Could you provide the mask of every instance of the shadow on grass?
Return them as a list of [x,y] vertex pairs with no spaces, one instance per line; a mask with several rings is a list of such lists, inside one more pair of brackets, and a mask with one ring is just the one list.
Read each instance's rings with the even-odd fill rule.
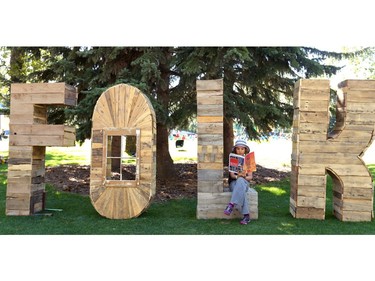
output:
[[[23,217],[5,216],[6,166],[2,165],[0,169],[0,216],[0,234],[39,235],[69,234],[92,235],[234,235],[323,235],[350,234],[375,234],[375,222],[341,222],[332,215],[332,191],[330,181],[327,186],[327,196],[326,219],[322,220],[294,219],[289,212],[290,185],[288,180],[255,186],[258,193],[258,200],[259,218],[244,226],[239,224],[239,219],[221,219],[197,220],[196,215],[197,199],[185,199],[171,200],[161,203],[153,202],[147,210],[138,217],[126,220],[113,220],[102,217],[98,214],[92,205],[89,197],[70,193],[59,192],[49,185],[46,186],[46,209],[51,215],[39,215]],[[375,165],[370,165],[369,169],[374,173]],[[48,209],[60,209],[63,211],[48,211]]]

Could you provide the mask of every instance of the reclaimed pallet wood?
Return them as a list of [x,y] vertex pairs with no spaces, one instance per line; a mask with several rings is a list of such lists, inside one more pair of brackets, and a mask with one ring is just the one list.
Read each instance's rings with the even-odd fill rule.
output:
[[[90,196],[92,204],[99,214],[110,219],[127,219],[139,216],[143,212],[147,209],[156,192],[156,120],[155,113],[151,104],[147,97],[135,87],[124,84],[119,84],[108,89],[100,96],[95,106],[92,118],[92,150],[90,178]],[[125,136],[127,137],[136,136],[137,140],[137,144],[136,175],[134,180],[114,179],[109,179],[107,175],[113,173],[113,159],[109,158],[111,149],[109,138]]]
[[44,181],[45,167],[45,150],[46,146],[75,146],[75,128],[70,127],[63,125],[47,125],[47,107],[50,105],[76,105],[77,94],[75,88],[64,83],[28,83],[26,84],[16,83],[11,85],[10,122],[9,151],[8,182],[6,196],[6,215],[30,215],[43,210],[45,197],[44,193],[45,187]]
[[302,79],[295,84],[294,95],[294,104],[292,147],[292,164],[290,202],[290,212],[295,218],[325,219],[326,189],[326,178],[329,174],[333,180],[333,199],[334,214],[339,220],[348,221],[368,221],[373,219],[373,182],[371,174],[361,158],[364,152],[372,142],[374,138],[375,110],[375,80],[346,80],[339,84],[336,111],[336,126],[330,133],[328,129],[329,117],[328,104],[330,97],[329,80],[310,80]]
[[[197,188],[198,194],[197,215],[197,219],[229,218],[234,218],[242,216],[239,211],[235,210],[232,216],[228,217],[223,214],[223,210],[230,200],[231,192],[224,192],[223,177],[223,158],[224,147],[223,128],[224,109],[223,106],[223,79],[216,80],[198,80],[196,84],[197,94],[198,147],[198,155],[197,174],[198,184]],[[250,205],[250,215],[252,219],[258,219],[258,205],[257,192],[251,188],[248,194]]]
[[[240,218],[242,215],[238,209],[234,209],[233,213],[229,216],[226,216],[223,212],[223,210],[228,203],[231,197],[231,192],[198,192],[197,219],[211,219],[215,218],[226,219]],[[250,214],[250,218],[255,220],[258,219],[258,195],[257,191],[253,188],[249,188],[249,190],[247,193],[249,204]]]

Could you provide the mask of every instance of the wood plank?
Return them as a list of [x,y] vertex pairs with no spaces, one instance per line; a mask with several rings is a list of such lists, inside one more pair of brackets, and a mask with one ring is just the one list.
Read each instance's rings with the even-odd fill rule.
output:
[[366,212],[348,211],[344,211],[339,218],[340,220],[345,221],[357,222],[366,221],[370,222],[373,218],[372,212]]
[[375,103],[372,103],[372,101],[361,100],[361,102],[348,102],[346,108],[347,112],[355,112],[366,113],[374,115],[375,113]]
[[299,174],[298,177],[298,185],[301,186],[305,185],[308,186],[312,186],[310,185],[317,186],[326,186],[326,176],[324,175],[313,175]]
[[24,125],[31,124],[29,125],[34,124],[34,118],[28,114],[13,114],[10,118],[9,124],[11,125],[16,124],[20,124]]
[[[198,195],[197,214],[197,218],[202,219],[210,219],[219,218],[228,219],[239,218],[243,215],[235,208],[231,216],[227,216],[223,214],[223,210],[229,201],[231,196],[231,192],[211,193],[200,193],[199,191]],[[254,189],[250,188],[247,194],[249,202],[250,214],[250,219],[258,219],[258,200],[257,193]]]
[[212,104],[208,105],[202,105],[198,106],[197,111],[197,116],[214,116],[218,117],[219,116],[223,116],[223,111],[224,109],[222,104]]
[[[95,208],[100,214],[109,218],[128,218],[136,216],[150,204],[149,200],[156,191],[156,170],[155,159],[156,143],[155,145],[156,129],[154,111],[150,106],[151,104],[139,90],[128,85],[122,84],[110,88],[101,95],[97,102],[93,115],[93,143],[91,173],[90,188],[90,194]],[[135,128],[141,128],[141,134],[137,144],[137,150],[139,170],[140,175],[139,180],[119,181],[103,181],[105,170],[105,165],[101,168],[103,160],[102,157],[107,135],[135,135]],[[101,137],[104,131],[105,137]]]
[[6,209],[9,210],[16,210],[29,211],[30,209],[30,194],[24,193],[20,193],[18,194],[13,194],[10,196],[6,196]]
[[363,125],[369,125],[374,124],[374,118],[373,114],[370,114],[362,112],[348,112],[347,115],[346,124],[352,125],[350,124],[358,125],[356,124]]
[[298,128],[298,133],[302,134],[306,133],[311,135],[314,134],[322,134],[327,135],[328,127],[328,123],[300,123],[299,127]]
[[295,211],[295,218],[312,219],[324,220],[325,218],[325,209],[322,208],[322,209],[311,207],[297,207]]
[[299,123],[320,123],[327,124],[328,127],[329,119],[330,118],[328,112],[315,112],[303,111],[299,112],[299,109],[295,109],[294,114],[294,119],[296,115],[300,117]]
[[222,91],[223,89],[223,79],[217,79],[215,80],[197,80],[196,83],[196,88],[197,92],[204,91],[214,91],[212,90]]
[[63,146],[64,140],[65,139],[61,136],[40,136],[36,137],[31,135],[15,135],[9,143],[11,145],[21,145],[40,146]]
[[125,127],[129,127],[131,123],[129,123],[131,118],[132,112],[132,108],[131,108],[134,102],[133,101],[134,97],[140,95],[138,94],[139,90],[134,87],[126,87],[125,91],[126,99],[125,97],[126,103],[126,107],[124,107],[124,113],[125,113],[124,117],[124,121]]
[[352,155],[359,155],[363,149],[361,145],[357,143],[348,141],[335,142],[333,141],[306,141],[300,142],[299,153],[319,153],[317,154],[329,153],[333,155],[336,153],[343,153],[347,152],[347,154]]
[[224,128],[223,123],[198,123],[198,132],[203,133],[203,132],[207,134],[223,134],[223,130]]
[[34,135],[38,136],[39,135],[43,136],[47,135],[58,136],[64,136],[65,133],[74,133],[76,128],[65,125],[57,125],[37,124],[27,125],[27,126],[22,124],[18,124],[16,125],[12,125],[10,126],[12,133],[14,133],[18,135]]
[[315,133],[313,134],[308,132],[304,133],[298,132],[298,138],[300,142],[305,141],[313,140],[316,141],[326,141],[327,139],[327,134],[323,133]]
[[31,210],[18,210],[18,209],[16,210],[6,209],[6,215],[9,216],[29,216],[31,214],[30,211]]
[[221,93],[222,92],[202,92],[197,95],[197,104],[198,106],[214,104],[215,105],[223,104],[223,97]]
[[307,165],[311,164],[312,163],[320,163],[327,166],[331,164],[345,164],[350,163],[356,165],[361,163],[360,159],[356,156],[350,154],[344,153],[336,153],[333,155],[326,153],[327,154],[310,153],[312,154],[306,153],[302,155],[299,155],[298,161],[298,165],[302,166],[306,164]]
[[343,81],[338,84],[338,87],[343,90],[370,90],[375,89],[375,80],[371,80],[367,79],[366,80],[358,79],[348,79]]
[[342,164],[336,164],[334,163],[329,165],[328,168],[332,170],[335,173],[341,176],[355,176],[366,177],[371,176],[371,175],[367,167],[367,166],[364,165],[357,162],[358,163]]
[[318,185],[298,185],[297,193],[298,195],[299,196],[307,198],[307,197],[314,198],[325,198],[326,196],[326,186]]
[[302,89],[301,94],[300,92],[299,98],[301,102],[306,101],[329,101],[330,99],[330,91],[329,89],[321,90],[323,89],[308,88],[310,89],[305,88],[307,89]]
[[65,98],[64,94],[60,93],[24,93],[14,94],[12,93],[13,97],[13,101],[17,101],[18,104],[26,103],[27,104],[36,104],[55,105],[65,105]]
[[347,210],[359,212],[371,212],[373,209],[373,202],[372,200],[354,199],[346,199],[344,200],[343,201],[342,209],[343,211]]
[[197,120],[198,124],[203,123],[222,123],[223,121],[223,116],[197,116]]
[[[355,187],[346,186],[345,189],[345,193],[343,193],[343,199],[362,199],[371,200],[373,195],[373,188],[369,188]],[[343,191],[344,190],[340,191],[343,192]]]
[[217,146],[223,145],[223,136],[222,134],[218,135],[214,134],[200,134],[198,131],[198,143],[203,144],[219,145]]
[[[11,86],[11,93],[25,93],[30,94],[49,93],[65,93],[66,88],[66,84],[63,82],[59,82],[61,83],[12,83]],[[73,88],[68,88],[71,89]]]
[[370,103],[374,103],[375,101],[375,88],[373,89],[351,89],[347,91],[346,100],[347,103],[356,102],[362,102],[367,101]]
[[[230,192],[222,192],[218,193],[214,192],[206,193],[198,192],[197,198],[200,203],[204,205],[205,204],[215,203],[216,204],[222,204],[224,209],[230,200],[232,195],[232,193]],[[247,191],[247,196],[249,200],[249,202],[251,201],[254,203],[258,203],[258,194],[255,189],[251,188],[250,187],[248,193]]]
[[197,181],[197,191],[200,193],[222,193],[223,191],[223,181],[217,180],[216,181],[210,180],[201,180]]
[[[232,213],[231,216],[226,216],[223,212],[223,205],[211,204],[209,205],[203,205],[205,206],[198,205],[197,208],[197,219],[237,219],[242,218],[243,215],[235,208]],[[254,207],[250,207],[250,219],[253,220],[257,220],[258,218],[258,209]]]
[[220,162],[199,162],[197,165],[197,169],[202,170],[218,170],[223,169],[223,163],[222,161]]
[[17,101],[11,101],[10,112],[10,118],[12,118],[15,116],[20,115],[24,116],[28,115],[31,119],[34,114],[34,104],[18,104]]
[[296,109],[297,107],[300,111],[301,112],[306,112],[304,111],[311,112],[327,112],[329,107],[329,100],[325,101],[315,100],[300,100],[299,103],[298,108],[296,104],[295,107]]
[[355,187],[368,188],[372,189],[373,187],[372,177],[370,175],[364,176],[350,175],[348,176],[340,176],[340,178],[343,182],[345,186],[351,187]]
[[297,195],[296,207],[298,208],[301,207],[313,208],[324,209],[326,204],[326,198],[324,197],[319,197],[303,196]]
[[300,79],[295,83],[295,87],[298,88],[310,88],[315,89],[328,90],[329,92],[330,86],[330,81],[327,79]]
[[[344,142],[352,140],[352,142],[361,143],[367,143],[372,139],[373,135],[374,134],[370,131],[363,131],[344,129],[337,138],[330,139],[331,142],[339,142],[343,141]],[[364,146],[362,147],[366,147],[368,146]]]
[[31,191],[31,183],[26,184],[21,182],[17,182],[17,179],[14,179],[14,181],[8,182],[7,187],[7,195],[12,196],[12,194],[29,194]]
[[218,181],[218,182],[222,181],[223,177],[223,169],[218,169],[220,170],[198,170],[197,173],[197,177],[198,181],[206,181],[204,180],[213,181]]

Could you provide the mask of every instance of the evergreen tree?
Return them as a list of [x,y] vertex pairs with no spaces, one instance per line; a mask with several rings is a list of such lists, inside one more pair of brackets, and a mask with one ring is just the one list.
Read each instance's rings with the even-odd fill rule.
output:
[[[343,54],[339,53],[321,51],[313,48],[295,47],[216,47],[192,48],[178,48],[177,52],[176,67],[181,74],[182,82],[187,81],[188,85],[179,85],[178,90],[183,91],[190,90],[195,92],[193,81],[197,79],[216,79],[223,78],[224,84],[224,164],[233,145],[233,121],[237,122],[245,127],[249,138],[256,139],[267,134],[277,127],[291,128],[292,114],[292,97],[294,84],[298,79],[317,77],[324,74],[329,76],[336,73],[339,68],[332,65],[325,65],[321,63],[328,57],[342,58]],[[185,98],[191,97],[189,101],[185,99],[179,111],[191,112],[191,108],[196,106],[195,95],[184,95]]]
[[77,126],[77,140],[82,141],[91,136],[91,118],[94,106],[101,93],[109,87],[119,83],[127,83],[138,88],[150,98],[157,116],[157,173],[159,181],[173,176],[173,163],[168,150],[168,141],[169,129],[178,127],[186,128],[196,115],[196,91],[195,87],[197,79],[224,79],[224,109],[225,117],[224,124],[225,156],[228,155],[233,143],[233,122],[243,125],[250,139],[256,139],[278,127],[291,127],[292,109],[291,103],[293,87],[296,80],[334,74],[339,67],[322,64],[327,57],[341,58],[343,54],[321,51],[313,48],[297,47],[142,47],[51,47],[35,48],[11,48],[11,64],[8,82],[65,82],[77,87],[79,94],[77,107],[66,109],[54,109],[49,112],[49,119],[55,123],[68,122]]

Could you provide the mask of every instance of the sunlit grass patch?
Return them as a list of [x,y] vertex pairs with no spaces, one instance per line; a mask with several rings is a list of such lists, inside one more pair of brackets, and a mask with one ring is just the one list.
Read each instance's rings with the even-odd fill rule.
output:
[[77,145],[73,147],[46,147],[46,166],[55,166],[67,164],[90,165],[91,149],[89,143],[81,146]]
[[259,190],[263,191],[267,191],[275,195],[280,196],[287,194],[285,193],[287,192],[283,189],[278,187],[270,186],[272,187],[267,186],[263,186],[259,188],[261,189]]
[[190,162],[197,162],[197,157],[172,157],[174,163]]
[[367,165],[368,168],[373,177],[375,177],[375,164],[374,164]]

